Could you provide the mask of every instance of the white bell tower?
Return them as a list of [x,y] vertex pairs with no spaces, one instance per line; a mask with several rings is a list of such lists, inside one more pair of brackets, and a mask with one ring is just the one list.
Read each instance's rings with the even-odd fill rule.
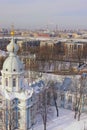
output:
[[[18,46],[15,42],[14,37],[12,37],[11,41],[7,47],[7,52],[8,50],[9,55],[4,62],[3,65],[2,72],[1,70],[2,76],[2,84],[0,88],[0,93],[4,99],[5,104],[3,108],[5,108],[5,110],[3,109],[5,113],[4,116],[6,128],[6,130],[11,130],[9,129],[15,130],[13,129],[20,130],[25,130],[30,129],[30,128],[34,122],[34,120],[32,120],[34,115],[32,114],[31,113],[33,109],[34,105],[34,102],[32,97],[34,96],[33,94],[34,92],[32,87],[28,86],[28,84],[26,80],[24,80],[24,67],[23,63],[22,63],[17,55],[18,47]],[[12,122],[11,120],[12,118]]]
[[3,68],[1,72],[2,74],[2,85],[6,90],[14,92],[14,91],[18,92],[19,91],[23,88],[24,84],[23,85],[24,75],[24,67],[23,63],[22,63],[17,55],[17,52],[19,48],[17,44],[16,44],[13,36],[12,39],[8,46],[7,47],[7,51],[9,52],[9,56],[8,57],[5,61],[3,65]]

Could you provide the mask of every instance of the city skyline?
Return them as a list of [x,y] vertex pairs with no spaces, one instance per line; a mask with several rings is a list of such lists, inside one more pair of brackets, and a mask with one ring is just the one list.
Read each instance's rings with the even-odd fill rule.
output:
[[39,27],[43,27],[47,25],[49,27],[56,27],[56,24],[58,28],[71,28],[78,29],[82,28],[87,29],[87,15],[86,17],[87,11],[87,1],[85,0],[60,0],[43,0],[45,1],[39,0],[4,0],[0,0],[0,10],[1,8],[0,15],[0,27],[4,27],[3,26],[7,27],[12,25],[13,23],[15,27],[23,28],[27,28],[31,27],[32,28]]

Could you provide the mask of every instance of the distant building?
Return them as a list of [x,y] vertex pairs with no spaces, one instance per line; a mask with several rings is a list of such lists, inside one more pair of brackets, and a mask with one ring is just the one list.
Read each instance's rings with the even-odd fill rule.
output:
[[0,49],[2,50],[6,50],[6,46],[8,45],[9,41],[9,39],[5,39],[4,38],[0,39]]

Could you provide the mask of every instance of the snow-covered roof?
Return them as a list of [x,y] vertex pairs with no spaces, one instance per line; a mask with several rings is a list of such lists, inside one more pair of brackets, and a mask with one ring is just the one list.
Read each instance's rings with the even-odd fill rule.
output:
[[86,78],[87,77],[87,73],[82,73],[81,77],[82,76],[84,78]]
[[3,89],[2,85],[0,90],[2,90],[0,92],[2,95],[3,96],[7,99],[9,100],[13,100],[14,98],[18,98],[24,100],[28,99],[28,98],[32,97],[33,92],[33,88],[30,88],[25,91],[15,92],[16,93],[8,91],[5,89]]
[[66,91],[71,88],[70,87],[70,86],[72,82],[71,78],[68,78],[66,77],[63,82],[61,86],[60,85],[60,90]]
[[39,80],[38,82],[33,82],[35,83],[31,84],[32,89],[33,88],[35,93],[39,93],[43,88],[44,86],[45,88],[45,84],[43,80]]
[[83,69],[87,70],[87,64],[85,63],[83,63],[79,65],[77,69],[79,70],[77,71],[83,70]]

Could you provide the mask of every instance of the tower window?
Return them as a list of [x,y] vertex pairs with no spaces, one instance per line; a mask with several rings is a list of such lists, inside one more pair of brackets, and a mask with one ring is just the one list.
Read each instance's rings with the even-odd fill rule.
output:
[[16,79],[14,77],[13,82],[13,87],[16,87]]
[[8,86],[8,78],[6,78],[6,86]]
[[16,71],[14,68],[13,71]]
[[5,70],[8,71],[8,69]]

